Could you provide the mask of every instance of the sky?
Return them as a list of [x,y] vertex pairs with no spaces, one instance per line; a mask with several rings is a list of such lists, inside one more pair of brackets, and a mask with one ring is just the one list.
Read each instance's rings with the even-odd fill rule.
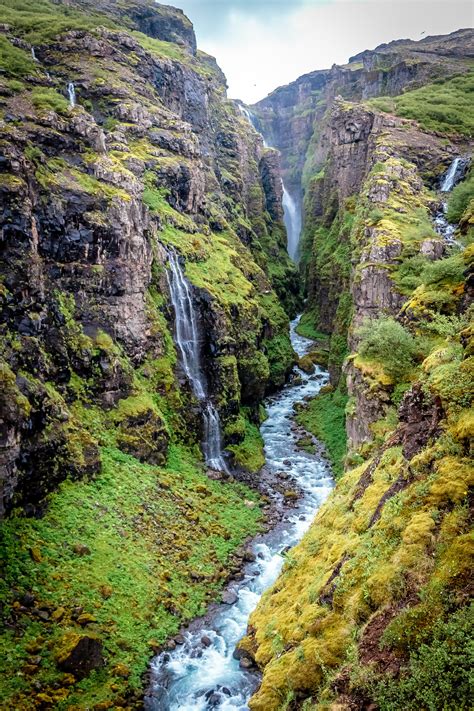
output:
[[400,38],[420,39],[427,35],[444,34],[474,25],[474,3],[470,0],[160,0],[181,8],[194,23],[199,48],[216,57],[227,78],[230,97],[240,99],[247,103],[254,103],[279,86],[286,84],[307,72],[346,63],[349,57],[365,49],[372,49],[379,44]]

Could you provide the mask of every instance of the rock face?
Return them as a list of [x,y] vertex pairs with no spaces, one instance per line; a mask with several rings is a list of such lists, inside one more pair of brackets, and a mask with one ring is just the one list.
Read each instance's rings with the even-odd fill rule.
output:
[[[299,327],[328,334],[328,365],[332,386],[313,404],[327,408],[327,419],[335,423],[334,412],[346,421],[347,454],[344,473],[277,581],[251,615],[247,635],[239,644],[239,653],[253,659],[262,672],[262,683],[248,705],[254,711],[277,711],[285,698],[296,708],[418,708],[431,693],[434,706],[464,705],[469,697],[467,665],[450,657],[456,681],[443,690],[433,678],[433,660],[450,638],[462,658],[465,626],[470,614],[464,589],[471,565],[463,547],[468,535],[467,510],[472,484],[472,401],[474,369],[472,345],[472,229],[472,170],[451,196],[435,194],[454,158],[472,154],[472,132],[457,112],[473,79],[466,73],[472,52],[473,31],[468,30],[415,42],[401,40],[351,58],[349,65],[307,75],[263,99],[253,109],[282,152],[282,165],[304,197],[302,267],[308,290],[308,304]],[[434,225],[441,199],[448,201],[448,214],[455,215],[457,245],[449,245]],[[327,438],[328,451],[344,430],[334,429]],[[296,119],[303,111],[315,124],[311,128]]]
[[[51,24],[35,47],[36,62],[31,58],[28,29],[12,23],[2,26],[1,38],[17,60],[12,77],[1,75],[2,129],[1,159],[3,379],[9,395],[3,409],[2,462],[2,510],[26,503],[31,513],[62,479],[93,474],[99,470],[98,433],[87,429],[76,405],[113,409],[121,399],[170,390],[172,377],[159,362],[175,369],[175,384],[185,385],[169,347],[172,319],[165,275],[167,247],[178,250],[187,261],[205,335],[202,348],[222,414],[226,441],[236,444],[243,439],[238,361],[244,361],[249,376],[258,372],[259,392],[243,389],[245,402],[255,409],[263,393],[282,384],[294,358],[286,333],[288,321],[272,285],[292,315],[301,301],[295,271],[287,256],[277,155],[265,152],[260,140],[225,94],[225,79],[213,59],[197,51],[191,23],[179,10],[143,0],[123,4],[79,0],[55,7]],[[118,446],[141,460],[164,463],[170,431],[156,406],[116,421]],[[69,7],[74,17],[58,38],[53,25]],[[78,103],[68,107],[66,85],[73,80]],[[200,437],[195,418],[188,421],[190,442]]]

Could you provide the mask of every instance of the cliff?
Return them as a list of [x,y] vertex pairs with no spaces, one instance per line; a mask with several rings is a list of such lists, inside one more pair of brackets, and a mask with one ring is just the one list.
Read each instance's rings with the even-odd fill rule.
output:
[[[472,409],[473,387],[472,330],[472,175],[468,167],[472,144],[472,121],[467,99],[472,88],[472,31],[460,31],[449,36],[391,43],[352,58],[347,66],[310,74],[271,94],[253,108],[278,142],[281,135],[282,164],[303,198],[302,272],[307,279],[308,305],[299,328],[326,347],[332,386],[297,415],[298,421],[324,439],[341,477],[301,543],[288,553],[283,572],[252,615],[241,650],[263,671],[262,685],[250,702],[251,709],[351,709],[464,708],[469,697],[465,645],[473,637],[468,577],[473,555],[470,540],[469,498],[472,485]],[[459,157],[455,191],[450,195],[437,192],[455,156]],[[451,228],[443,218],[442,201],[446,201]]]
[[282,385],[295,359],[288,336],[288,318],[301,303],[296,272],[287,255],[276,154],[268,151],[225,93],[225,79],[213,59],[197,50],[191,23],[179,10],[144,0],[125,3],[74,1],[3,3],[0,36],[0,140],[2,354],[0,516],[8,516],[2,527],[2,646],[5,669],[2,699],[11,708],[39,708],[79,703],[96,708],[141,703],[142,673],[153,650],[218,596],[238,546],[259,527],[258,495],[227,477],[207,479],[200,446],[204,436],[202,406],[192,392],[173,342],[175,313],[170,300],[168,253],[175,249],[190,285],[210,399],[220,416],[223,443],[238,469],[256,472],[263,461],[259,405],[264,394]]

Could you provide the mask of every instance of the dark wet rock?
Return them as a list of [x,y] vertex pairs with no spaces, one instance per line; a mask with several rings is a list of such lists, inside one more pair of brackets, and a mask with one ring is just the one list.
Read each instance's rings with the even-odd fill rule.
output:
[[256,560],[256,556],[254,552],[250,550],[246,550],[243,555],[243,560],[246,562],[253,562]]
[[205,647],[209,647],[212,645],[212,641],[207,635],[203,635],[205,636],[201,637],[201,644]]
[[69,672],[79,679],[81,679],[88,675],[92,670],[101,668],[104,664],[104,659],[102,653],[102,642],[97,636],[72,634],[67,637],[63,640],[62,647],[57,656],[57,664],[60,669],[64,671]]

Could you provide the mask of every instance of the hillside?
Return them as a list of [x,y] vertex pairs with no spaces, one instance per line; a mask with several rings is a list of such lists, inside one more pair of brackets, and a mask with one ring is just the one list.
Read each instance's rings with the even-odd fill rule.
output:
[[[148,0],[0,0],[0,124],[1,298],[0,607],[0,706],[10,709],[141,709],[173,709],[153,687],[159,665],[201,658],[207,679],[187,692],[186,708],[247,703],[253,711],[328,709],[468,709],[470,695],[472,529],[471,512],[473,417],[474,181],[471,164],[474,31],[465,30],[416,42],[399,40],[352,57],[346,65],[309,73],[250,107],[253,127],[239,105],[226,97],[226,79],[213,58],[198,50],[191,21],[178,9]],[[223,638],[208,627],[221,608],[233,610],[246,576],[266,588],[266,564],[276,579],[257,604],[237,651],[217,649]],[[290,259],[284,221],[284,185],[303,214],[299,266]],[[222,680],[214,653],[224,654],[237,688]],[[288,521],[297,529],[299,543],[288,550]],[[251,608],[246,604],[233,636],[244,630]],[[191,621],[198,647],[191,647],[186,627]],[[319,480],[306,482],[312,466]]]

